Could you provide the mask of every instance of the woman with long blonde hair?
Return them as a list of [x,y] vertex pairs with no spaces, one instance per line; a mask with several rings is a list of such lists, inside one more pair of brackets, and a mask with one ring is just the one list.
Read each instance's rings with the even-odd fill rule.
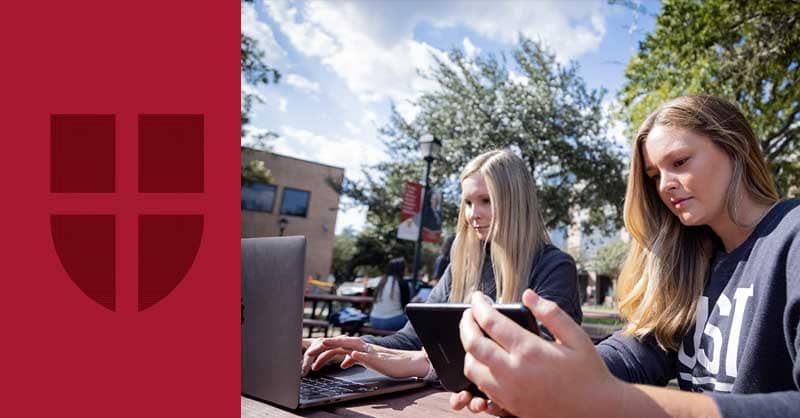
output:
[[[570,256],[551,245],[543,222],[532,176],[524,161],[510,150],[495,150],[478,155],[466,165],[460,176],[462,191],[456,235],[451,252],[451,261],[442,278],[427,298],[428,303],[467,302],[473,292],[478,291],[493,300],[503,303],[519,302],[525,289],[533,289],[554,301],[567,312],[575,323],[580,324],[582,316],[575,263]],[[395,377],[431,377],[433,371],[410,322],[396,334],[386,337],[339,337],[307,342],[303,366],[304,372],[321,367],[333,358],[343,358],[343,368],[358,363]]]
[[[643,122],[633,144],[623,219],[631,237],[630,250],[619,278],[620,312],[627,322],[623,331],[593,347],[588,337],[552,303],[530,291],[523,295],[523,301],[557,338],[555,345],[508,323],[504,318],[478,298],[473,298],[471,314],[461,321],[461,337],[470,361],[465,363],[465,374],[499,407],[520,416],[579,415],[716,417],[797,416],[800,406],[800,199],[780,201],[755,134],[741,112],[731,103],[711,95],[691,95],[665,103]],[[488,407],[486,400],[461,394],[451,399],[453,407],[482,411]],[[684,392],[659,388],[674,378]],[[493,342],[480,332],[490,323]],[[505,376],[501,382],[490,377]]]
[[[534,265],[534,259],[550,241],[545,228],[531,175],[523,161],[510,151],[489,151],[480,155],[467,164],[459,178],[465,195],[460,204],[455,240],[451,252],[451,276],[461,278],[453,281],[449,297],[450,302],[466,302],[471,290],[485,290],[487,294],[496,293],[498,301],[504,303],[519,302],[523,290],[529,287],[529,278]],[[492,269],[494,289],[483,289],[481,278],[488,275],[483,272]]]

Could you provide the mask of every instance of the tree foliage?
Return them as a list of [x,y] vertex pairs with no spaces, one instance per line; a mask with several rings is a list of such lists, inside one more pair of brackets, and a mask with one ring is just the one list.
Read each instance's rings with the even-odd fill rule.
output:
[[800,2],[789,0],[764,1],[698,0],[668,0],[663,2],[661,14],[657,17],[654,31],[640,44],[638,53],[631,58],[625,73],[626,81],[620,96],[631,129],[636,129],[650,111],[666,100],[689,93],[702,92],[719,95],[737,103],[751,123],[771,166],[780,190],[785,193],[800,180],[800,151],[798,147],[798,131],[800,127],[800,93],[798,64],[800,60]]
[[[368,227],[359,233],[356,240],[356,255],[351,259],[349,268],[350,276],[359,267],[380,273],[391,258],[401,257],[406,260],[409,272],[412,268],[414,253],[414,242],[397,239],[397,229],[399,222],[400,210],[405,183],[419,177],[406,171],[382,173],[379,178],[365,172],[366,179],[361,185],[346,180],[343,185],[343,193],[359,203],[368,205],[367,219]],[[438,244],[423,243],[420,266],[423,271],[430,272],[438,251]],[[445,211],[452,213],[456,210],[451,203],[447,202]]]
[[621,240],[615,240],[598,249],[594,257],[589,263],[590,267],[594,269],[599,274],[606,275],[615,279],[618,275],[627,253],[628,245]]
[[[383,274],[385,267],[389,260],[398,257],[403,257],[406,261],[409,274],[412,268],[414,243],[410,241],[398,241],[395,236],[397,230],[389,232],[370,227],[356,234],[351,231],[345,230],[334,238],[333,259],[331,269],[338,283],[366,275],[372,277]],[[420,267],[422,273],[430,273],[437,255],[437,248],[434,244],[423,244]]]
[[[451,50],[447,60],[437,58],[434,66],[423,74],[437,86],[413,102],[419,113],[409,122],[393,106],[390,122],[380,131],[389,156],[388,161],[370,167],[365,173],[366,180],[357,183],[347,180],[343,186],[344,194],[369,207],[367,221],[371,226],[358,241],[372,251],[357,255],[366,263],[388,259],[389,255],[412,255],[413,242],[397,240],[396,234],[405,182],[421,180],[424,172],[424,163],[418,152],[418,139],[427,132],[444,141],[439,157],[432,164],[430,184],[443,192],[442,217],[445,230],[454,231],[460,197],[458,174],[467,162],[482,152],[497,148],[510,148],[526,161],[536,182],[547,226],[552,228],[572,223],[571,212],[576,208],[589,208],[590,216],[583,226],[588,230],[599,228],[607,230],[620,226],[624,181],[620,150],[606,135],[606,121],[602,111],[604,91],[589,90],[579,75],[576,64],[562,65],[539,43],[523,38],[511,54],[513,61],[509,62],[505,55],[469,57],[457,49]],[[435,259],[436,246],[425,246],[425,258]]]
[[[272,183],[272,176],[270,170],[265,167],[264,161],[260,160],[252,160],[247,163],[242,163],[241,172],[241,185],[243,186],[256,183]],[[250,148],[242,148],[242,152],[246,152]]]
[[331,268],[331,272],[335,277],[337,282],[343,282],[351,279],[353,274],[351,266],[351,261],[357,253],[356,244],[357,237],[351,229],[346,229],[342,232],[334,237],[332,263]]
[[[254,103],[263,101],[256,94],[248,91],[248,87],[253,88],[271,83],[277,83],[281,76],[279,71],[264,63],[265,52],[259,48],[258,42],[253,38],[241,32],[241,70],[243,82],[241,89],[241,106],[240,129],[241,140],[243,141],[248,132],[245,126],[251,122],[250,115]],[[241,185],[257,182],[271,183],[272,179],[270,170],[265,167],[262,161],[251,161],[241,166]],[[250,147],[263,150],[267,149],[266,141],[277,136],[272,131],[254,136],[254,143]],[[242,3],[253,3],[253,0],[242,0]],[[249,148],[242,145],[242,154]]]
[[[280,79],[281,75],[279,71],[264,62],[265,52],[261,50],[256,39],[255,39],[241,32],[241,67],[242,77],[246,85],[243,85],[241,91],[241,137],[244,138],[247,133],[245,126],[251,122],[250,115],[253,106],[256,102],[260,103],[263,101],[254,93],[246,91],[247,86],[255,88],[260,85],[266,85],[272,83],[277,83]],[[265,148],[265,141],[270,138],[275,137],[274,133],[269,132],[255,137],[258,148]],[[253,3],[253,0],[242,0],[242,3]]]
[[399,217],[399,210],[404,182],[422,178],[424,164],[418,153],[418,138],[428,132],[443,140],[443,147],[431,170],[431,183],[444,192],[443,217],[451,231],[456,218],[459,195],[458,174],[468,161],[484,151],[496,148],[511,148],[527,162],[538,187],[538,193],[548,228],[571,223],[571,209],[589,208],[591,215],[585,226],[587,230],[596,227],[611,228],[619,225],[624,188],[623,169],[619,148],[607,138],[602,107],[603,90],[588,90],[579,75],[576,64],[562,65],[539,43],[521,37],[518,47],[512,51],[513,62],[509,63],[505,55],[469,57],[457,48],[451,51],[447,61],[437,58],[434,67],[424,74],[438,87],[424,94],[413,103],[419,111],[413,121],[406,121],[393,107],[390,122],[381,131],[390,161],[373,166],[377,176],[368,176],[366,182],[345,184],[345,192],[359,202],[369,205],[368,221],[379,230],[395,230]]

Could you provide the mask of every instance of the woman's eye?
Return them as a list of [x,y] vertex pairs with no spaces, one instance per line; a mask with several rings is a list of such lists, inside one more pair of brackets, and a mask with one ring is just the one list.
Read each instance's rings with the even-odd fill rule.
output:
[[482,203],[487,204],[491,203],[490,202],[490,199],[486,198],[484,199],[482,199]]
[[678,160],[675,161],[674,165],[675,167],[679,167],[685,164],[689,159],[688,157],[686,158],[682,158]]
[[467,200],[465,200],[465,202],[466,206],[471,207],[472,205],[471,201]]
[[660,175],[658,174],[651,176],[651,178],[654,182],[658,182],[659,178],[660,180]]

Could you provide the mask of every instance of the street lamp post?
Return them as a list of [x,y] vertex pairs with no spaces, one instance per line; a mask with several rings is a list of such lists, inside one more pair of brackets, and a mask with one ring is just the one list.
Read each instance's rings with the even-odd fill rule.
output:
[[283,236],[284,234],[284,232],[289,222],[286,218],[282,218],[278,221],[279,229],[279,236]]
[[424,180],[422,202],[420,213],[417,239],[415,243],[415,253],[413,261],[413,268],[412,279],[415,284],[418,278],[418,273],[421,260],[421,253],[423,232],[424,218],[427,199],[426,198],[429,193],[429,178],[431,163],[436,157],[441,146],[441,141],[435,138],[430,134],[425,134],[419,140],[421,153],[426,163],[425,177]]

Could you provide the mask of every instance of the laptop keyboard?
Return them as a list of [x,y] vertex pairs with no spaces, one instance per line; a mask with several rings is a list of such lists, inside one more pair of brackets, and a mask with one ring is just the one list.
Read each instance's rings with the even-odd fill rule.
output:
[[375,385],[367,385],[333,377],[325,376],[318,376],[314,377],[305,377],[301,378],[300,387],[300,399],[312,399],[332,397],[346,394],[366,392],[376,389]]

